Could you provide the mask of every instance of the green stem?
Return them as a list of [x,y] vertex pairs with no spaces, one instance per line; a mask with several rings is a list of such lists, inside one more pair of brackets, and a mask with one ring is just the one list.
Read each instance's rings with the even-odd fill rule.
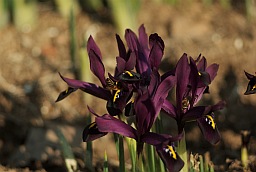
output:
[[139,172],[144,172],[144,168],[143,164],[142,155],[137,155],[137,167],[136,171]]
[[131,172],[132,170],[132,172],[136,172],[136,155],[137,157],[136,152],[136,140],[129,138],[125,137],[128,147],[128,148],[130,155],[132,166]]
[[155,166],[155,160],[154,147],[152,145],[148,145],[146,146],[147,150],[147,160],[148,164],[145,165],[149,168],[148,171],[153,172],[155,172],[156,171]]
[[119,141],[119,171],[125,172],[125,166],[124,151],[123,136],[119,135],[119,139],[118,137]]
[[[87,142],[86,146],[85,159],[85,164],[88,169],[92,172],[94,171],[93,166],[92,159],[93,161],[93,146],[92,142]],[[91,117],[89,114],[86,118],[86,123],[89,124],[91,123]]]
[[182,132],[184,132],[184,136],[182,138],[178,143],[178,147],[177,151],[179,155],[184,162],[184,166],[181,170],[181,172],[188,172],[188,160],[187,155],[186,144],[185,135],[185,131]]

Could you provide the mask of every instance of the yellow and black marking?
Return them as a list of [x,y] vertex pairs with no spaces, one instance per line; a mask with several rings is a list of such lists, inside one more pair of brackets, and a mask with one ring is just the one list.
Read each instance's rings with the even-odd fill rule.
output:
[[96,126],[96,122],[94,122],[89,125],[89,129],[98,127]]
[[131,77],[135,76],[129,71],[125,71],[124,73],[129,75]]
[[252,90],[255,90],[256,88],[256,83],[254,86],[253,84]]
[[169,153],[169,154],[173,159],[177,160],[177,155],[175,151],[174,150],[173,146],[167,145],[167,148],[165,148],[165,152],[168,153]]
[[216,125],[212,116],[210,115],[206,115],[205,120],[214,130],[216,127]]
[[124,71],[121,75],[120,73],[119,79],[122,81],[127,81],[127,82],[131,81],[135,82],[133,81],[137,81],[141,80],[141,78],[140,74],[132,71]]
[[198,75],[201,76],[202,76],[202,73],[198,71]]
[[114,103],[119,97],[120,99],[121,90],[117,90],[114,95],[113,100]]

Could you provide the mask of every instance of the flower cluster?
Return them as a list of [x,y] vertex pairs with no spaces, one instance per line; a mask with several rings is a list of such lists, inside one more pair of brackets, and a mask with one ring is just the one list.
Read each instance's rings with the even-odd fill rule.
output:
[[[221,139],[214,118],[214,112],[223,108],[226,103],[221,101],[215,105],[203,106],[196,106],[203,94],[209,92],[209,85],[214,79],[217,74],[218,68],[218,64],[213,64],[208,67],[205,57],[199,56],[196,60],[184,53],[179,60],[175,68],[161,75],[159,71],[159,66],[164,53],[165,44],[159,35],[155,33],[148,36],[143,25],[139,29],[139,33],[138,37],[132,30],[127,29],[125,33],[125,38],[128,49],[124,43],[117,34],[116,37],[119,53],[116,59],[116,64],[115,71],[112,76],[109,72],[107,79],[105,76],[105,68],[102,62],[102,56],[100,50],[91,35],[88,40],[87,49],[90,61],[90,68],[92,72],[101,82],[101,86],[95,84],[67,78],[60,75],[63,80],[67,83],[68,89],[62,92],[56,100],[59,101],[78,89],[102,99],[107,100],[106,105],[107,113],[101,116],[94,112],[92,108],[88,107],[89,111],[95,115],[95,122],[86,126],[83,132],[83,142],[91,141],[110,133],[116,133],[136,140],[138,153],[141,154],[143,148],[143,144],[146,143],[154,146],[158,154],[169,171],[178,171],[183,167],[184,163],[179,156],[175,149],[174,143],[180,140],[183,136],[184,127],[186,122],[193,121],[197,122],[206,140],[213,144],[217,143]],[[151,128],[155,122],[161,110],[166,114],[177,121],[178,131],[177,136],[152,132]],[[176,87],[176,100],[175,104],[166,99],[170,91]],[[133,126],[120,118],[121,114],[127,116],[134,116],[135,120]]]

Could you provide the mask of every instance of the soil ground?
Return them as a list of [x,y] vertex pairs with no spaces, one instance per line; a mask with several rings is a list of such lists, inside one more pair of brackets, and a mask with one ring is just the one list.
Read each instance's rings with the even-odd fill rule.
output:
[[[79,91],[58,103],[54,103],[59,93],[67,88],[57,73],[61,72],[66,77],[74,78],[69,52],[69,35],[68,20],[62,17],[55,11],[43,3],[38,6],[39,12],[37,23],[34,27],[25,27],[21,30],[17,30],[12,24],[0,30],[0,119],[0,171],[65,171],[61,150],[56,132],[60,129],[64,134],[71,146],[81,170],[85,171],[85,165],[83,160],[85,152],[85,145],[82,141],[82,134],[83,128],[86,124],[85,119],[87,112],[86,108],[87,104],[100,114],[105,113],[105,109],[98,105],[104,105],[104,101],[96,99],[92,101],[83,102],[83,93]],[[218,63],[220,67],[218,74],[210,88],[211,94],[206,97],[203,103],[216,103],[220,100],[225,100],[228,106],[216,115],[218,126],[222,136],[221,142],[213,147],[204,141],[198,128],[194,123],[187,125],[187,135],[188,149],[194,153],[208,154],[215,165],[216,171],[243,171],[240,161],[241,138],[240,133],[243,129],[253,132],[249,146],[250,162],[250,171],[256,171],[255,143],[256,117],[256,96],[252,95],[248,96],[243,96],[248,82],[244,74],[244,70],[252,74],[256,73],[256,18],[250,20],[246,17],[244,9],[240,3],[235,3],[231,9],[225,9],[217,3],[207,7],[197,1],[186,1],[173,6],[153,2],[143,1],[138,17],[138,26],[143,23],[148,34],[157,33],[162,37],[166,45],[164,59],[161,69],[166,72],[170,66],[164,64],[174,64],[184,52],[195,59],[200,53],[208,59],[208,64]],[[76,27],[77,45],[81,48],[85,37],[92,33],[101,50],[107,70],[113,73],[117,52],[115,37],[116,30],[109,17],[109,12],[105,11],[97,15],[84,11],[76,15]],[[112,138],[108,135],[94,142],[95,151],[94,164],[101,166],[104,150],[107,150],[111,166],[116,167],[118,163]],[[129,156],[127,160],[129,165]]]

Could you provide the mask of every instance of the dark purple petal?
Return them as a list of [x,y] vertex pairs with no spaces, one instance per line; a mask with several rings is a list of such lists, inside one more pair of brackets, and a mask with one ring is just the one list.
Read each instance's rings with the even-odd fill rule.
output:
[[116,57],[116,63],[117,63],[115,72],[115,76],[116,76],[120,75],[124,70],[125,72],[126,61],[121,57]]
[[136,71],[145,77],[149,77],[150,73],[149,69],[148,56],[144,53],[144,49],[141,46],[135,33],[129,29],[127,29],[125,34],[125,38],[127,43],[127,45],[131,51],[135,53],[136,57]]
[[169,172],[178,172],[183,168],[184,164],[184,163],[180,157],[174,149],[174,147],[169,145],[165,146],[167,147],[158,148],[157,151],[158,154],[164,163]]
[[162,81],[159,85],[156,92],[154,97],[154,101],[157,101],[161,99],[159,98],[166,99],[166,96],[167,98],[169,92],[174,86],[176,82],[176,80],[175,76],[170,75],[170,76],[167,77],[163,80]]
[[123,58],[126,62],[127,61],[126,56],[126,50],[124,44],[119,35],[116,34],[116,38],[119,52],[119,57]]
[[142,95],[138,95],[134,105],[135,111],[136,116],[137,126],[136,125],[139,134],[141,135],[145,133],[145,132],[149,132],[150,128],[151,130],[153,120],[154,120],[156,114],[156,110],[152,101],[149,97],[148,91],[147,93],[146,93]]
[[149,38],[150,50],[149,59],[152,70],[154,68],[158,69],[161,62],[162,56],[163,58],[164,48],[165,46],[163,40],[158,35],[158,34],[154,33],[156,34],[151,34]]
[[199,119],[197,121],[198,124],[200,129],[201,129],[202,133],[203,134],[205,139],[212,144],[215,144],[219,142],[221,138],[216,124],[214,120],[214,116],[213,113],[210,115],[206,115]]
[[88,40],[87,49],[90,62],[90,68],[94,75],[98,77],[104,88],[106,86],[105,75],[105,70],[104,66],[102,62],[102,59],[100,50],[93,39],[91,35]]
[[226,106],[226,102],[224,101],[219,101],[217,104],[209,106],[206,107],[204,114],[207,114],[205,115],[210,114],[211,114],[211,113],[216,111],[221,110]]
[[96,123],[98,126],[99,131],[104,132],[114,133],[122,135],[126,137],[132,138],[136,140],[137,140],[137,133],[135,129],[122,121],[116,118],[111,116],[111,115],[106,114],[104,115],[96,118]]
[[207,61],[205,57],[203,56],[201,59],[201,54],[200,54],[196,61],[196,63],[199,59],[199,61],[197,65],[198,71],[205,71],[205,70],[207,66]]
[[86,82],[85,82],[78,80],[66,78],[64,77],[60,74],[61,78],[68,84],[68,86],[74,89],[80,89],[85,92],[102,99],[107,100],[111,97],[111,94],[109,90],[103,89],[103,88],[98,86],[98,85]]
[[[154,70],[151,74],[150,78],[150,82],[148,88],[148,90],[150,97],[153,97],[155,94],[157,90],[160,83],[160,76],[157,70]],[[158,96],[157,98],[159,98]]]
[[55,102],[61,101],[62,100],[72,93],[73,92],[77,90],[78,89],[74,88],[68,87],[68,89],[60,93],[56,101]]
[[165,134],[159,134],[151,132],[148,132],[144,134],[140,137],[140,141],[143,142],[144,142],[148,144],[153,145],[155,146],[160,145],[164,142],[169,142],[172,138],[172,136]]
[[182,121],[185,122],[194,121],[202,117],[204,114],[206,107],[204,106],[196,106],[198,107],[194,107],[188,110],[183,116]]
[[96,123],[94,122],[85,127],[85,129],[83,131],[83,141],[85,142],[92,141],[101,137],[105,136],[108,133],[106,132],[101,132],[99,131]]
[[191,107],[192,106],[194,105],[194,102],[196,98],[196,91],[198,87],[199,80],[199,76],[198,72],[197,67],[193,59],[191,57],[190,59],[190,68],[189,81],[190,79],[189,83],[191,91],[192,100],[189,102]]
[[[189,83],[189,80],[190,66],[188,62],[188,59],[187,54],[184,53],[183,55],[178,62],[176,68],[175,76],[176,76],[177,83],[176,94],[177,110],[180,111],[181,111],[182,107],[182,101],[186,93],[187,87]],[[180,114],[179,112],[178,114]]]
[[211,65],[207,67],[205,71],[210,75],[210,77],[211,83],[217,75],[218,69],[219,69],[219,65],[214,63],[215,64],[211,64]]
[[133,70],[136,64],[136,56],[135,52],[131,52],[127,61],[125,65],[125,70],[131,71],[132,70]]
[[176,107],[167,100],[165,99],[162,106],[162,110],[169,116],[175,119],[177,118],[176,111]]
[[138,44],[138,39],[136,35],[132,30],[128,29],[127,29],[125,33],[125,37],[127,44],[128,48],[132,51],[134,52],[138,52],[138,46],[139,42]]
[[149,56],[149,52],[148,43],[149,42],[148,39],[148,35],[146,33],[144,25],[141,25],[139,28],[139,40],[140,46],[142,50],[144,55],[147,57]]

